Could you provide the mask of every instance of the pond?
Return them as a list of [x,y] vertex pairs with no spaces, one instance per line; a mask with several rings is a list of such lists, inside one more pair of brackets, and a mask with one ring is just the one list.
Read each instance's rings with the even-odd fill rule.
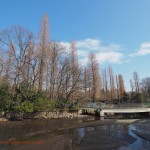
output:
[[95,149],[102,150],[112,149],[115,150],[147,150],[150,146],[150,142],[147,141],[135,135],[131,130],[133,130],[135,126],[124,124],[116,123],[116,120],[110,119],[105,120],[101,120],[97,117],[86,117],[88,118],[74,119],[49,119],[33,120],[15,121],[11,121],[0,123],[0,149],[3,150],[35,150],[33,149],[39,150],[43,150],[41,149],[48,150],[97,150]]

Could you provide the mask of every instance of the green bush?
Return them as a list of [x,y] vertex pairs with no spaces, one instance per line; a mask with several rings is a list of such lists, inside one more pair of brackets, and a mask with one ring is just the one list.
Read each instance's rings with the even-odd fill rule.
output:
[[128,102],[130,98],[128,94],[126,93],[124,93],[122,100],[123,98],[123,102]]
[[4,84],[0,86],[0,110],[3,110],[1,111],[5,110],[9,110],[11,107],[12,101],[12,97],[9,87],[9,85],[5,84]]
[[22,103],[21,104],[14,107],[14,110],[18,112],[33,112],[34,111],[34,107],[33,103],[29,102],[30,101],[26,101]]
[[63,101],[55,101],[55,108],[58,109],[62,109],[62,111],[65,107],[65,102]]
[[73,105],[73,106],[68,109],[70,110],[79,110],[81,108],[77,105]]
[[0,88],[0,111],[6,111],[25,112],[41,111],[52,110],[77,110],[80,108],[72,102],[68,100],[51,100],[47,97],[46,96],[45,92],[41,92],[41,93],[34,90],[33,89],[31,85],[27,82],[23,82],[15,91],[17,92],[14,94],[12,94],[9,88],[9,85],[5,84],[1,85]]
[[36,102],[35,100],[34,107],[36,111],[50,110],[53,110],[55,107],[55,101],[54,101],[44,98],[39,97],[37,100]]
[[63,110],[77,110],[80,108],[72,102],[68,100],[58,100],[60,101],[56,101],[55,106],[56,109]]
[[35,92],[33,88],[29,82],[24,82],[22,83],[17,87],[14,99],[17,101],[19,100],[23,102],[26,101],[32,101],[34,96]]
[[45,92],[38,92],[33,86],[30,82],[26,82],[26,81],[22,83],[16,88],[16,92],[14,96],[14,101],[19,101],[23,102],[26,101],[35,102],[39,97],[44,98],[46,98],[46,96]]
[[132,95],[132,99],[137,102],[140,103],[144,102],[144,95],[141,93],[135,93]]

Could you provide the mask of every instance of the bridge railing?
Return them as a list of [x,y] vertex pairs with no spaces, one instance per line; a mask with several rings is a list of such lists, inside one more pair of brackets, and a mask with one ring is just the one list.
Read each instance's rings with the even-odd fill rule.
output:
[[128,108],[148,108],[149,106],[150,105],[146,105],[143,103],[126,103],[124,104],[107,104],[105,108],[121,108],[119,109]]
[[91,103],[93,102],[89,103],[79,103],[80,108],[81,107],[90,108],[94,108],[98,109],[106,107],[106,104],[104,103],[98,103],[100,102],[96,103]]
[[149,108],[150,106],[150,104],[146,103],[130,103],[116,104],[109,104],[98,102],[96,103],[83,103],[81,104],[80,102],[79,106],[81,107],[90,108],[103,109],[105,108],[110,109],[117,108],[120,109],[118,108],[122,109],[127,108],[125,109],[130,108]]

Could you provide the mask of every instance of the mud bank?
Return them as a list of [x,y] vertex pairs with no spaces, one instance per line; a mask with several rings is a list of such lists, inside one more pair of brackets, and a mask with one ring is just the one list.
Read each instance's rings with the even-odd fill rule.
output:
[[134,123],[133,122],[132,130],[134,133],[140,137],[144,138],[145,139],[150,142],[150,119],[144,120],[145,119],[137,121]]

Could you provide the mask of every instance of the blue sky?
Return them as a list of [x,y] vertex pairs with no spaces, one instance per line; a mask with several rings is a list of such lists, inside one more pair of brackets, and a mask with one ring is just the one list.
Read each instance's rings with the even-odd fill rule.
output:
[[42,16],[47,13],[49,15],[50,25],[50,36],[52,40],[60,41],[67,46],[70,41],[75,40],[77,44],[77,46],[81,60],[80,60],[83,65],[86,61],[87,52],[91,51],[95,52],[101,68],[102,68],[108,65],[112,66],[115,74],[121,73],[124,77],[125,83],[128,90],[130,89],[129,80],[132,76],[132,72],[137,71],[141,79],[150,75],[150,0],[0,0],[0,30],[11,26],[12,25],[17,24],[22,25],[36,33],[39,31],[40,24]]

